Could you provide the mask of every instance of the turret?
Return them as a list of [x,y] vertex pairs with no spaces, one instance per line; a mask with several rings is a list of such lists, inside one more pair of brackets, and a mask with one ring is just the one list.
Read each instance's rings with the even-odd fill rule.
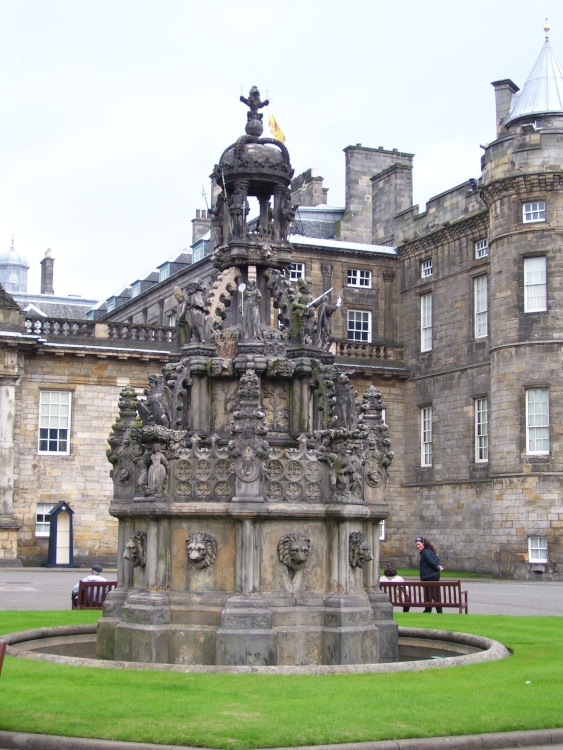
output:
[[[550,423],[561,422],[562,410],[554,396],[562,387],[559,345],[563,328],[563,297],[559,289],[563,276],[563,176],[561,172],[563,157],[563,71],[546,38],[543,48],[521,91],[508,80],[494,83],[497,95],[497,139],[487,146],[482,161],[482,197],[489,209],[489,236],[490,274],[489,278],[491,373],[491,431],[495,438],[490,462],[492,473],[562,471],[563,462],[550,447]],[[510,429],[515,414],[523,414],[521,432]]]
[[18,252],[14,246],[14,241],[12,237],[12,244],[8,251],[0,255],[0,283],[6,292],[13,293],[27,293],[27,273],[29,266],[25,257]]

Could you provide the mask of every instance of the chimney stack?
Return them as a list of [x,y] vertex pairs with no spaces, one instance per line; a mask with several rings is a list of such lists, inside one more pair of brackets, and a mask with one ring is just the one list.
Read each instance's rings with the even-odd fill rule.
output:
[[208,232],[211,230],[211,216],[206,209],[196,209],[196,217],[192,221],[192,244],[196,242]]
[[41,294],[54,295],[53,279],[54,273],[54,260],[51,256],[52,249],[48,248],[45,253],[45,257],[41,262],[41,285],[40,290]]
[[495,91],[496,117],[496,132],[498,137],[505,133],[504,122],[509,113],[513,95],[519,91],[519,87],[509,79],[504,79],[491,83]]

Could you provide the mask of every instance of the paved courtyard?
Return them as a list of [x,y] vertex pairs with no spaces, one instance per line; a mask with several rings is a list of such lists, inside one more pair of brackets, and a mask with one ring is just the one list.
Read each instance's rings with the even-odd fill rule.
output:
[[[463,583],[463,588],[468,590],[469,614],[525,615],[530,616],[563,615],[563,582],[548,582],[538,581],[520,582],[496,581],[468,581]],[[88,575],[89,571],[85,569],[11,568],[0,568],[0,610],[56,610],[70,608],[70,593],[73,586],[80,578]],[[106,569],[102,575],[109,580],[116,580],[116,570]]]

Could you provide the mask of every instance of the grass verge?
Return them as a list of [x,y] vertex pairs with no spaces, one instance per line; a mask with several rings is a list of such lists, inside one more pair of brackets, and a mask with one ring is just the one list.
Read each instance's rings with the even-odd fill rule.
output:
[[[437,615],[395,614],[398,625],[458,630],[497,639],[513,651],[513,657],[496,663],[410,673],[318,676],[208,675],[109,670],[55,665],[7,657],[0,681],[0,729],[130,741],[235,749],[322,744],[550,728],[561,724],[563,630],[561,617],[524,617]],[[96,622],[99,612],[0,612],[0,633],[37,627]]]

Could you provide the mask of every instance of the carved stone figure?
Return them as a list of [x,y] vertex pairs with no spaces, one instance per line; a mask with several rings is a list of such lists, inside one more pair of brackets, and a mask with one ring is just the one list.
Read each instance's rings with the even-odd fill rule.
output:
[[233,237],[240,239],[246,237],[246,217],[249,211],[249,205],[247,199],[247,193],[241,181],[236,181],[234,190],[229,199],[229,212],[231,217]]
[[212,536],[204,532],[195,532],[190,534],[186,542],[187,550],[187,555],[189,564],[200,570],[210,567],[215,562],[217,554],[217,540]]
[[290,292],[291,288],[290,282],[286,275],[277,269],[270,269],[268,273],[268,289],[271,290],[274,301],[274,306],[278,312],[278,325],[282,331],[288,331],[291,327],[291,318],[292,312]]
[[309,557],[310,549],[310,540],[305,534],[298,532],[288,532],[278,541],[278,557],[281,563],[285,565],[289,571],[296,572],[305,566]]
[[348,454],[348,446],[344,443],[339,443],[336,453],[332,452],[328,454],[329,461],[331,469],[330,476],[331,487],[334,487],[338,494],[351,493],[354,482],[355,467],[351,458]]
[[222,192],[217,195],[215,204],[209,211],[212,218],[212,225],[217,247],[222,246],[225,240],[225,234],[224,230],[225,222],[225,209],[226,205],[224,193]]
[[161,449],[160,445],[158,443],[154,445],[153,451],[150,457],[151,462],[148,469],[147,481],[149,494],[153,496],[160,497],[165,496],[167,491],[169,463]]
[[274,228],[274,239],[286,241],[288,239],[295,216],[295,211],[292,205],[291,196],[291,191],[285,187],[280,195],[279,210],[277,221]]
[[176,324],[177,334],[177,340],[178,348],[181,348],[189,342],[190,334],[189,325],[186,319],[187,307],[186,297],[183,291],[179,286],[174,286],[174,296],[177,302]]
[[257,289],[255,280],[250,280],[243,294],[244,305],[243,308],[243,340],[262,340],[263,337],[260,322],[260,303],[262,299],[262,293]]
[[269,105],[269,100],[261,101],[260,96],[260,92],[256,86],[252,86],[250,90],[248,98],[240,95],[240,101],[247,105],[250,111],[247,114],[247,122],[245,130],[248,135],[257,136],[262,135],[263,129],[262,120],[264,115],[257,110]]
[[304,344],[308,344],[312,343],[314,324],[314,310],[311,304],[313,300],[306,281],[302,278],[297,280],[297,284],[292,303],[292,340]]
[[355,400],[355,393],[349,385],[349,377],[342,373],[338,375],[336,383],[336,398],[335,407],[337,420],[335,426],[352,430],[357,426],[358,420],[358,411]]
[[205,288],[201,279],[198,278],[189,284],[186,291],[186,308],[185,319],[187,323],[187,344],[193,340],[201,342],[205,342],[210,338],[206,319],[205,296]]
[[314,338],[314,345],[319,348],[328,349],[333,339],[331,332],[331,318],[333,313],[339,308],[338,304],[331,304],[327,295],[322,298],[317,308],[317,321]]
[[138,401],[138,410],[140,418],[144,425],[157,425],[169,427],[170,423],[170,393],[162,376],[149,376],[149,386],[144,392],[147,399]]
[[146,567],[146,533],[144,532],[136,531],[130,538],[126,545],[124,554],[123,555],[124,559],[129,560],[133,567]]
[[349,563],[352,568],[364,568],[373,558],[371,550],[366,536],[360,532],[352,532],[349,537]]

